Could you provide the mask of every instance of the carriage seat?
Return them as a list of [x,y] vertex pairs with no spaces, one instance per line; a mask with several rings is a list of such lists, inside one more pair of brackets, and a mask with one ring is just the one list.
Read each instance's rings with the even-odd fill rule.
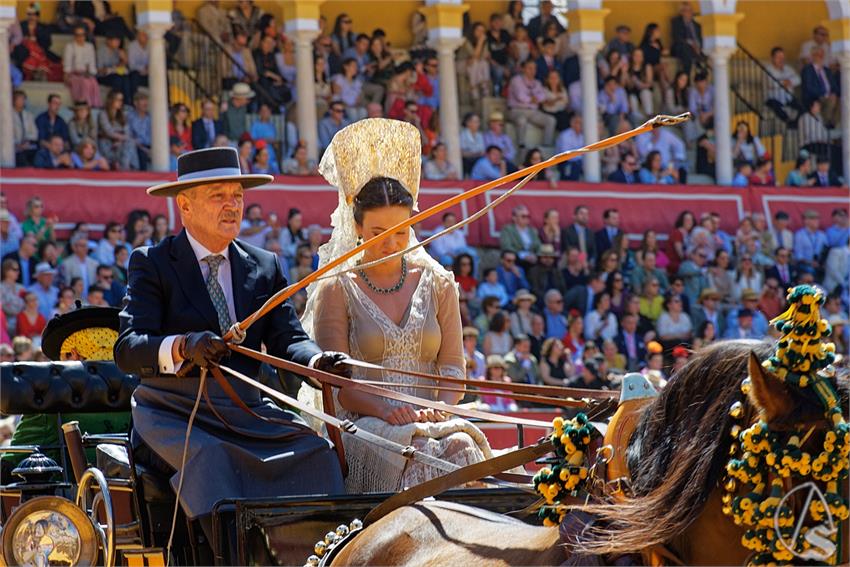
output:
[[[174,493],[169,482],[169,478],[158,471],[151,469],[140,463],[135,463],[136,477],[141,488],[144,501],[149,503],[174,502]],[[98,444],[96,450],[96,465],[104,474],[108,478],[130,479],[130,465],[126,446],[111,444]]]
[[129,411],[131,395],[140,382],[136,376],[125,374],[112,361],[29,362],[0,363],[0,387],[4,395],[0,398],[0,412],[9,415],[18,414],[27,415],[47,413],[92,413]]

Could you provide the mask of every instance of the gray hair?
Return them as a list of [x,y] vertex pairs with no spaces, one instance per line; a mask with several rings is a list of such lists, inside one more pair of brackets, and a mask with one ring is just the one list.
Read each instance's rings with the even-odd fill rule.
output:
[[556,289],[549,289],[544,295],[544,301],[547,303],[554,299],[560,299],[563,297],[560,291]]

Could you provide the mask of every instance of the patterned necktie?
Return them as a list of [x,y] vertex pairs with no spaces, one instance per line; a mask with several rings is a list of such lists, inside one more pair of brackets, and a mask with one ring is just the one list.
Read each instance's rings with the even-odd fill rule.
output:
[[218,273],[221,263],[225,260],[222,255],[214,254],[204,258],[201,260],[209,265],[209,275],[206,281],[206,286],[210,297],[217,314],[222,335],[226,333],[230,328],[232,323],[229,313],[228,307],[224,292],[218,281]]

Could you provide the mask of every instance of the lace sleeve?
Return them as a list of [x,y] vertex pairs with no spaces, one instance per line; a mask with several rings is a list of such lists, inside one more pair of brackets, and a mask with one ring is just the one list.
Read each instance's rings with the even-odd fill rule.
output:
[[457,286],[451,275],[435,273],[434,277],[437,311],[437,318],[442,337],[440,349],[437,356],[437,367],[441,375],[461,378],[465,378],[465,362],[463,354],[462,333],[462,326],[459,305],[459,294]]
[[337,277],[322,283],[316,291],[315,312],[313,324],[314,341],[324,350],[332,350],[350,354],[349,333],[349,319],[343,283]]

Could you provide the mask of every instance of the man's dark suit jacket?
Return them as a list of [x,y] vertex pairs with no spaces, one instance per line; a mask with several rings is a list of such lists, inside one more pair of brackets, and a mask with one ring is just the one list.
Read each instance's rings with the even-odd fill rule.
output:
[[622,168],[618,168],[608,176],[608,182],[627,184],[637,183],[637,175],[633,174],[631,183],[626,177],[625,173]]
[[[139,248],[130,256],[129,279],[125,306],[120,315],[120,334],[114,348],[115,361],[123,371],[139,375],[143,379],[159,375],[158,353],[161,342],[170,335],[209,330],[220,334],[218,318],[205,284],[200,267],[184,230],[177,235],[166,238],[156,246]],[[236,317],[242,320],[260,307],[267,299],[287,285],[274,254],[235,240],[229,247]],[[305,365],[321,350],[302,329],[292,304],[288,301],[251,325],[242,346],[258,350],[262,341],[269,353]],[[251,377],[257,376],[260,363],[242,355],[232,354],[225,364]],[[258,391],[246,385],[234,383],[234,389],[248,399],[259,398]],[[189,376],[197,376],[197,369]]]
[[[826,88],[822,80],[818,75],[814,65],[810,63],[803,67],[801,71],[801,91],[804,107],[808,108],[812,101],[821,98],[826,95]],[[824,66],[823,70],[830,85],[831,93],[838,94],[840,87],[835,75],[831,70]]]
[[[192,123],[192,143],[193,149],[201,149],[209,147],[213,144],[214,140],[210,140],[203,119],[199,118]],[[223,124],[221,120],[213,120],[215,135],[224,134]]]
[[[682,16],[678,15],[671,19],[672,52],[676,56],[680,56],[681,51],[686,48],[690,49],[686,44],[688,37],[686,25]],[[697,38],[698,43],[702,46],[703,41],[701,24],[694,20],[693,24]]]
[[[7,254],[2,257],[2,261],[9,259],[14,259],[18,264],[21,269],[18,274],[17,282],[23,284],[23,266],[20,260],[19,252],[16,250]],[[39,262],[34,256],[29,259],[28,272],[29,270],[29,280],[31,284],[35,282],[35,267]]]
[[784,280],[781,276],[778,267],[772,266],[765,270],[765,280],[769,278],[775,278],[779,283],[781,288],[783,289],[793,284],[797,278],[797,271],[790,265],[788,265],[788,270],[789,280]]
[[636,337],[635,338],[637,357],[633,359],[629,357],[624,332],[621,330],[614,339],[616,345],[619,353],[626,357],[627,361],[627,366],[626,370],[631,371],[637,371],[646,357],[647,352],[645,344],[638,331],[635,332]]
[[589,303],[589,294],[587,285],[574,287],[568,291],[564,298],[564,313],[568,313],[574,309],[578,311],[583,318],[591,306]]
[[810,179],[814,179],[815,181],[814,187],[838,187],[842,185],[839,179],[831,169],[827,175],[826,185],[823,183],[820,177],[816,171],[812,173],[807,177]]
[[[565,247],[574,247],[580,250],[578,234],[574,222],[562,230],[561,235],[561,241]],[[588,228],[584,226],[586,248],[589,263],[592,267],[597,255],[597,252],[594,233]]]
[[[598,253],[601,254],[606,251],[610,250],[614,248],[614,242],[610,239],[606,228],[604,227],[595,233],[595,248]],[[616,233],[617,234],[621,233],[620,232],[619,228]]]

